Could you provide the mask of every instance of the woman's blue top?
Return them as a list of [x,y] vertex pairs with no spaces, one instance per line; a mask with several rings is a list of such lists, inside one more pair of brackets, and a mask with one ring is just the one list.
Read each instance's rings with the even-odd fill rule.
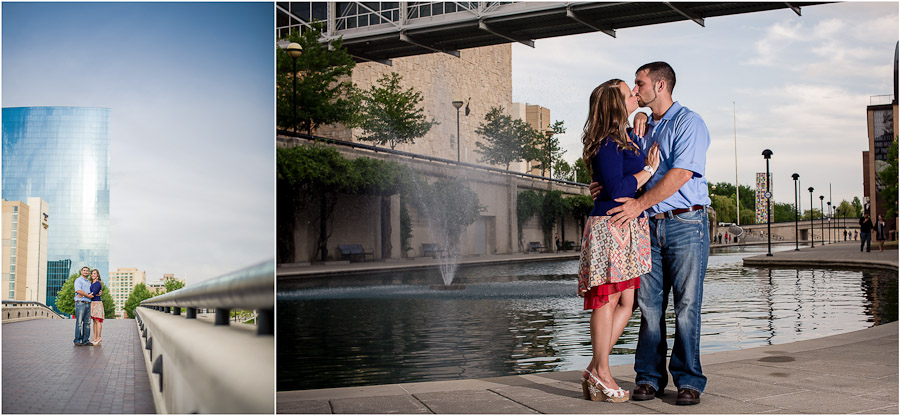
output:
[[92,301],[102,301],[101,296],[100,298],[99,294],[102,289],[102,283],[99,281],[95,282],[93,282],[90,287],[91,294],[93,295]]
[[[637,180],[633,175],[641,171],[645,163],[646,155],[638,148],[638,155],[630,150],[619,149],[616,143],[608,136],[600,145],[592,162],[592,180],[602,185],[603,189],[594,201],[594,207],[589,216],[606,216],[608,210],[621,205],[621,203],[613,201],[617,198],[626,197],[634,198],[636,193]],[[645,216],[642,212],[641,217]]]

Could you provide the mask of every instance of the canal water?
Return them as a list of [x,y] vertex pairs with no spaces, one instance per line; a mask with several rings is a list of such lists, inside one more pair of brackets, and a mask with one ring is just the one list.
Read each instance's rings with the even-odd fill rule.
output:
[[[433,291],[428,286],[442,283],[439,272],[404,272],[305,280],[302,284],[286,285],[279,283],[277,310],[277,390],[295,390],[394,383],[465,379],[584,369],[590,360],[589,313],[582,310],[582,299],[575,296],[577,260],[490,266],[460,267],[455,283],[466,284],[465,290]],[[827,336],[861,329],[897,320],[897,275],[891,272],[813,269],[767,269],[742,267],[741,258],[766,251],[751,248],[711,254],[704,286],[701,334],[701,353],[753,348]],[[610,357],[611,365],[632,363],[641,316],[637,309]],[[667,319],[670,350],[675,318],[671,300]]]

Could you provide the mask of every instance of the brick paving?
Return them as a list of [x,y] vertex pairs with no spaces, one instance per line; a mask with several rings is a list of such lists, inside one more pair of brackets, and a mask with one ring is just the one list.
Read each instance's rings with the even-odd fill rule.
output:
[[821,245],[817,244],[814,248],[804,247],[798,251],[790,250],[775,252],[771,257],[764,255],[743,258],[743,265],[757,267],[790,267],[794,268],[817,267],[859,268],[864,267],[897,270],[900,253],[895,245],[885,247],[884,252],[879,252],[877,245],[873,245],[871,252],[860,251],[860,245],[857,241]]
[[2,324],[2,413],[37,413],[41,414],[64,413],[86,414],[133,413],[156,413],[149,381],[134,320],[108,320],[104,321],[102,346],[78,347],[73,345],[75,320],[36,320]]

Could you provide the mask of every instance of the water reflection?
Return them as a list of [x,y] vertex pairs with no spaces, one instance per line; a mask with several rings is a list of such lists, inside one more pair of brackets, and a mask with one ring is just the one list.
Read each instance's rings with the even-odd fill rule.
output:
[[[399,273],[314,280],[288,287],[279,283],[278,304],[278,390],[284,390],[487,377],[540,372],[574,370],[585,367],[590,359],[589,314],[581,310],[581,300],[575,296],[577,260],[539,263],[461,268],[456,281],[468,285],[464,291],[430,291],[427,286],[440,281],[440,273]],[[841,333],[897,320],[897,280],[894,273],[827,270],[778,270],[741,268],[740,258],[753,252],[731,252],[712,256],[705,283],[701,347],[704,353],[783,343]],[[637,311],[614,349],[610,364],[632,363],[640,318]],[[670,303],[667,319],[670,349],[674,330],[674,313]]]

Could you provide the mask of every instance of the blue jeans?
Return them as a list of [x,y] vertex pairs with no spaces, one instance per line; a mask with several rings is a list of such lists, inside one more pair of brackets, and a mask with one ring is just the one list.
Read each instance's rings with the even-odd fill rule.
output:
[[862,251],[864,247],[866,252],[870,252],[871,236],[871,232],[862,232],[860,233],[861,239],[861,243],[860,250]]
[[703,392],[707,379],[702,373],[699,348],[703,285],[709,254],[709,225],[706,210],[683,213],[659,220],[650,219],[652,272],[641,276],[641,285],[637,292],[637,298],[642,316],[634,367],[636,374],[636,384],[647,384],[662,392],[668,382],[666,367],[667,343],[665,315],[670,291],[674,293],[674,305],[676,320],[673,349],[669,367],[675,386]]
[[90,302],[81,302],[75,301],[75,320],[76,322],[74,343],[86,343],[90,342],[90,325],[91,321],[90,310]]

